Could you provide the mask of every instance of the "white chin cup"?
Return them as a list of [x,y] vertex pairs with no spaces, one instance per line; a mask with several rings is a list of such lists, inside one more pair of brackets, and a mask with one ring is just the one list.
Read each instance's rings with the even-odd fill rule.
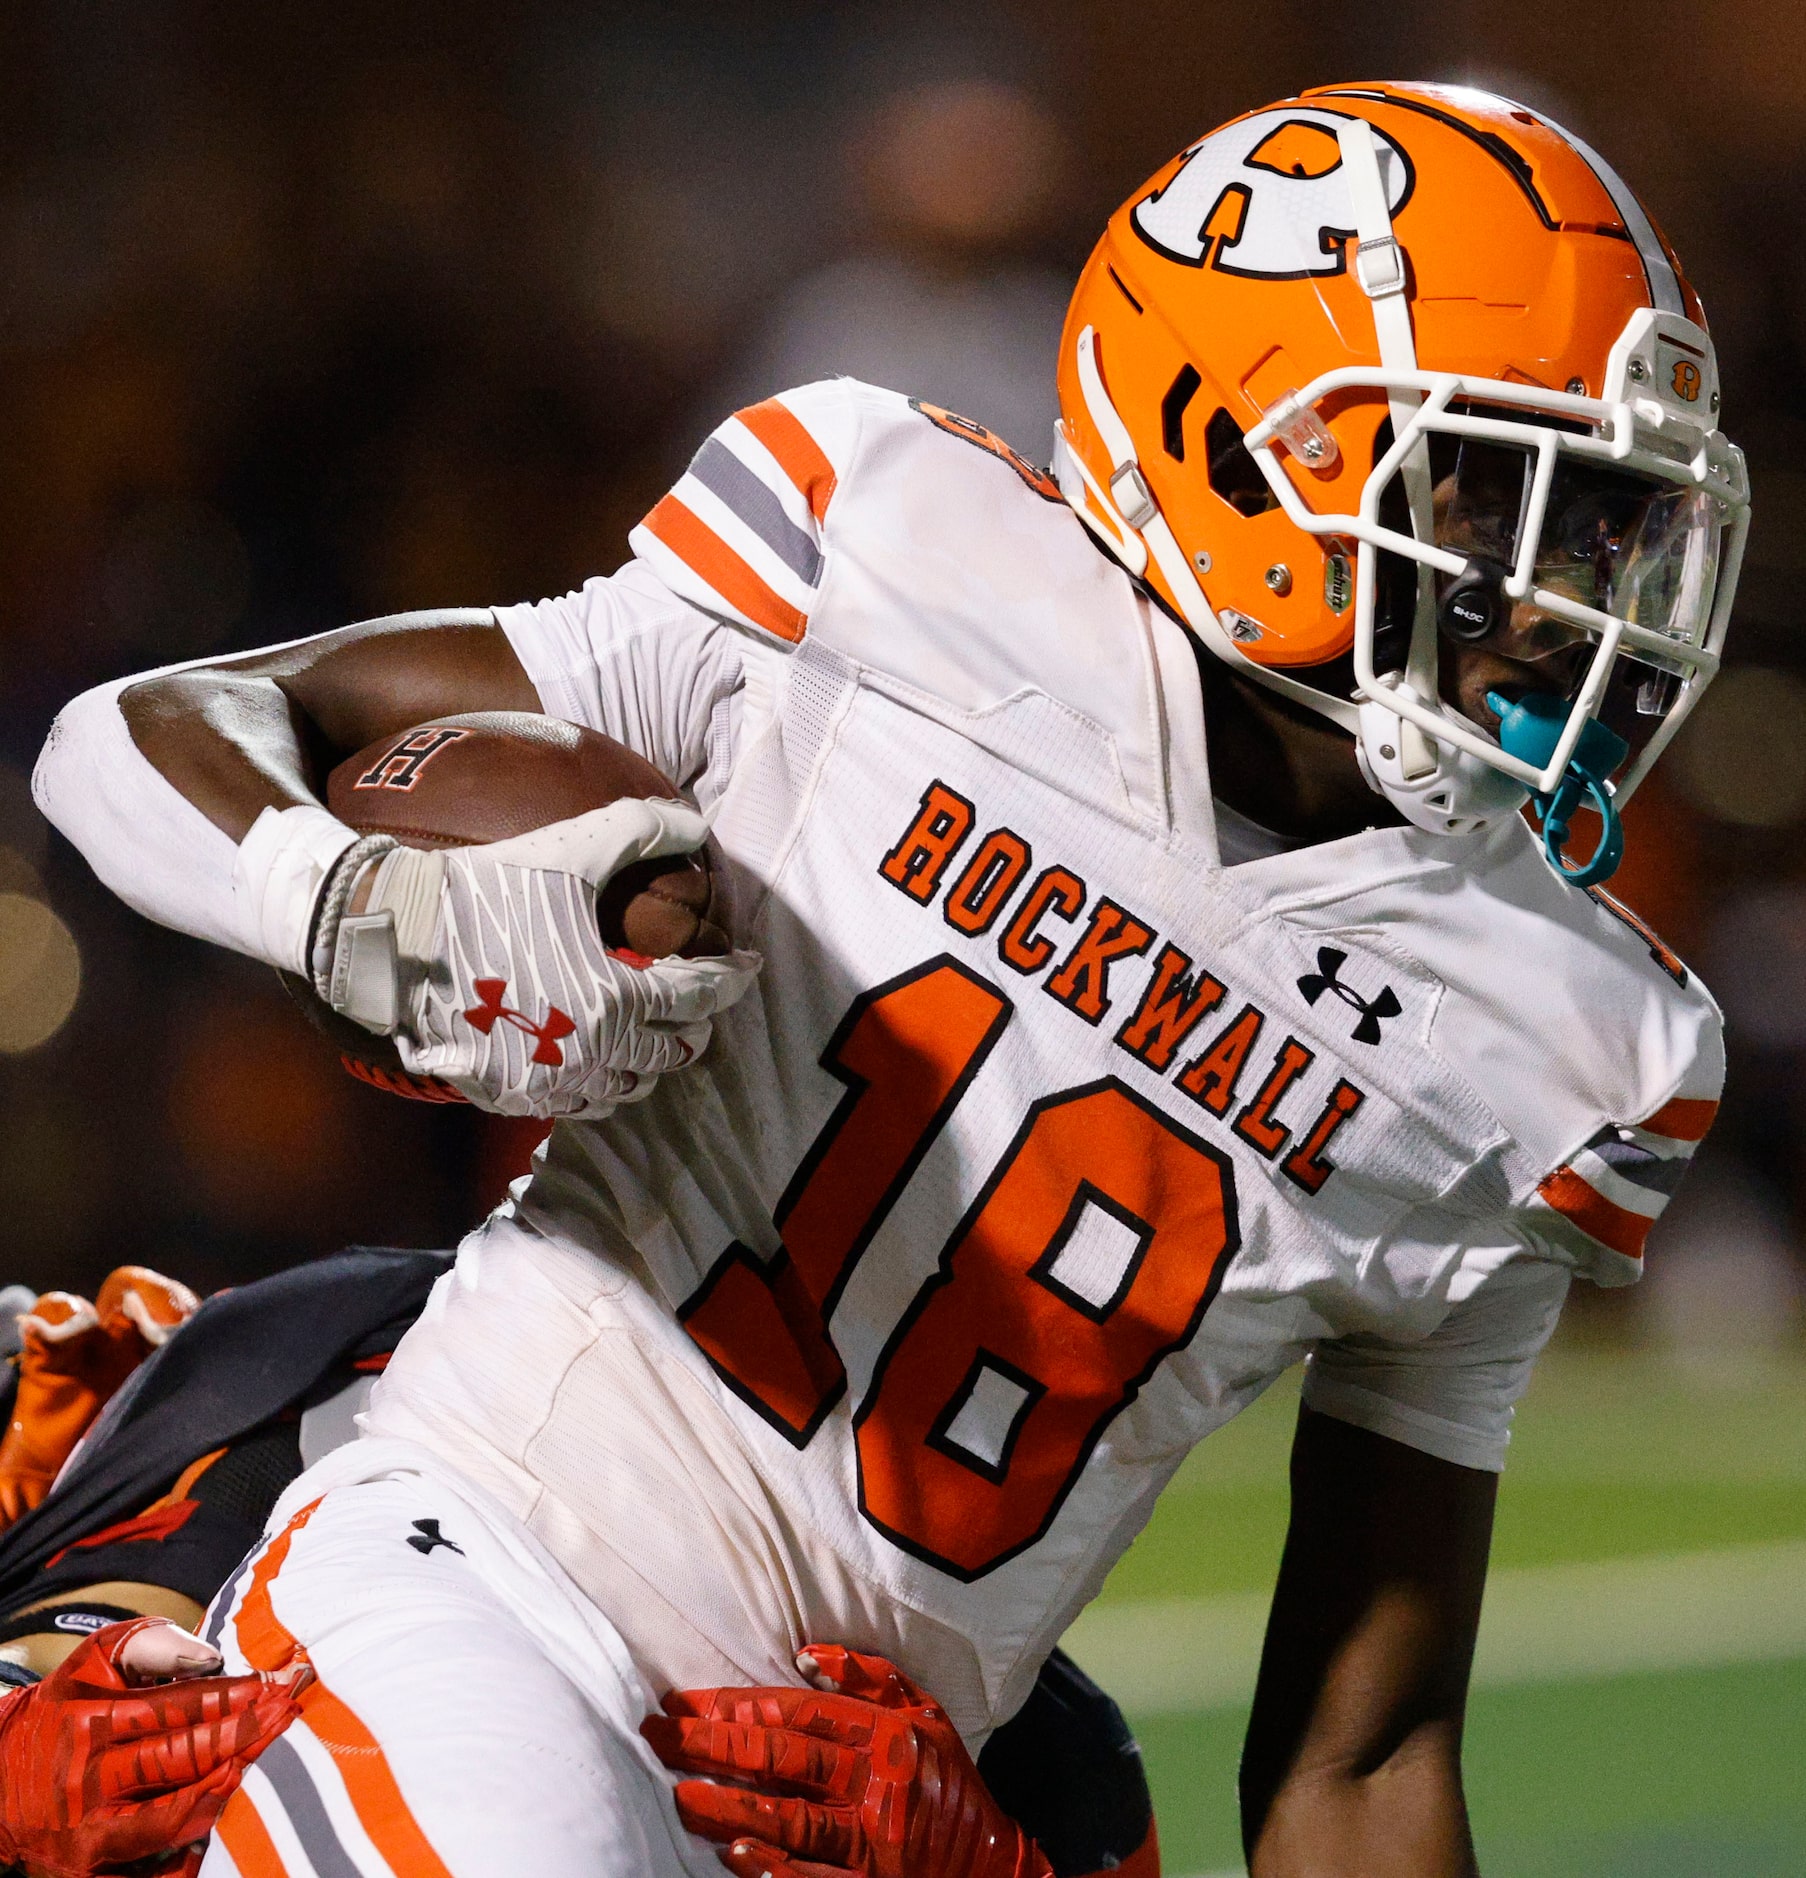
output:
[[1485,761],[1449,743],[1435,741],[1380,701],[1368,700],[1361,703],[1357,753],[1366,781],[1414,825],[1436,834],[1463,835],[1485,827],[1520,809],[1529,796],[1529,788]]

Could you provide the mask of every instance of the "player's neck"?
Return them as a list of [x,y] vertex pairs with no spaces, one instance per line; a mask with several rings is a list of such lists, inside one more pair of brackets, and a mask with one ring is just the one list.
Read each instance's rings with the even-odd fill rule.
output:
[[1212,793],[1236,812],[1279,835],[1307,842],[1330,840],[1401,820],[1396,811],[1367,785],[1360,772],[1352,740],[1327,721],[1232,670],[1199,649]]

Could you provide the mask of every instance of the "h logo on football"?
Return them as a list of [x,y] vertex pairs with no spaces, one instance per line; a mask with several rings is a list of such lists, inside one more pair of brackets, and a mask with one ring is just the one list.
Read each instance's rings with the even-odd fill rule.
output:
[[1402,1007],[1390,985],[1384,985],[1371,1000],[1340,980],[1338,973],[1348,954],[1334,947],[1320,946],[1317,953],[1317,971],[1299,976],[1297,984],[1307,1003],[1313,1005],[1328,990],[1361,1015],[1352,1035],[1353,1040],[1372,1045],[1381,1042],[1382,1021],[1399,1015]]
[[503,1003],[507,988],[507,980],[484,977],[473,982],[480,1003],[464,1013],[465,1019],[486,1036],[499,1020],[534,1038],[537,1043],[530,1061],[540,1065],[561,1066],[563,1061],[559,1040],[574,1033],[576,1026],[570,1017],[555,1006],[549,1006],[546,1018],[539,1023]]
[[[1343,114],[1303,107],[1262,112],[1222,130],[1200,142],[1165,186],[1135,205],[1130,220],[1138,235],[1167,258],[1186,264],[1254,278],[1291,279],[1344,273],[1347,243],[1355,237],[1355,214],[1337,134]],[[1395,216],[1411,195],[1414,174],[1403,150],[1376,127],[1375,140],[1389,208]]]
[[394,746],[374,765],[356,780],[355,789],[379,788],[411,792],[427,763],[445,747],[469,735],[465,729],[446,727],[430,727],[413,732]]

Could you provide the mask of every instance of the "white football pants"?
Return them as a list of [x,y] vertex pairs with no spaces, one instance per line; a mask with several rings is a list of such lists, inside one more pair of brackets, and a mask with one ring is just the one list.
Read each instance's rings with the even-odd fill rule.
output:
[[655,1706],[612,1627],[511,1515],[435,1457],[401,1440],[365,1439],[332,1453],[302,1476],[279,1501],[262,1544],[214,1603],[206,1628],[234,1671],[279,1668],[304,1650],[319,1679],[302,1696],[302,1715],[259,1759],[225,1811],[202,1866],[202,1878],[706,1878],[721,1878],[712,1848],[683,1831],[670,1797],[672,1780],[637,1734],[638,1722]]

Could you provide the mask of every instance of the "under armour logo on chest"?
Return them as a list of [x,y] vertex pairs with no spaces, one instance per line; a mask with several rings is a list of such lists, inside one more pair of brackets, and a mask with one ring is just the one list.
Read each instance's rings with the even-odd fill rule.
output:
[[534,1038],[537,1043],[530,1060],[536,1064],[559,1066],[564,1062],[559,1040],[574,1033],[576,1026],[572,1019],[555,1006],[549,1006],[545,1020],[536,1022],[523,1013],[503,1004],[508,982],[502,979],[485,978],[475,980],[473,985],[479,1001],[477,1006],[464,1012],[465,1019],[482,1033],[489,1034],[499,1020]]
[[1369,1045],[1381,1042],[1383,1020],[1398,1016],[1402,1008],[1392,988],[1385,984],[1374,997],[1369,999],[1341,980],[1338,974],[1347,957],[1345,952],[1330,946],[1320,946],[1317,953],[1317,971],[1299,976],[1297,986],[1308,1004],[1315,1005],[1324,992],[1331,992],[1360,1015],[1352,1035],[1352,1039]]
[[423,1555],[428,1555],[438,1548],[448,1549],[464,1557],[463,1549],[454,1542],[443,1535],[437,1517],[412,1521],[414,1531],[405,1542]]

